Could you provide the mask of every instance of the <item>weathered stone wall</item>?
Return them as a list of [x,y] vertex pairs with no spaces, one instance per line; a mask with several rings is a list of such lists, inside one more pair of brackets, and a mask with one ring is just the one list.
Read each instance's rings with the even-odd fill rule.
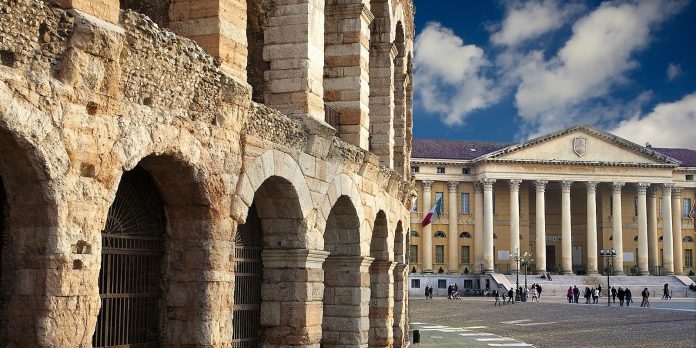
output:
[[[408,222],[411,183],[366,150],[337,139],[334,128],[305,115],[288,116],[269,107],[251,102],[251,89],[194,42],[162,29],[145,16],[126,9],[117,21],[102,20],[77,10],[65,10],[34,0],[8,0],[0,3],[0,176],[7,194],[8,217],[5,229],[9,238],[3,241],[1,262],[0,341],[3,345],[76,347],[90,345],[100,307],[98,280],[101,261],[101,235],[122,174],[139,164],[151,175],[163,199],[168,220],[163,286],[161,344],[229,346],[232,329],[234,238],[237,225],[244,222],[253,201],[269,196],[268,208],[259,212],[263,220],[291,203],[297,206],[292,224],[277,224],[270,245],[284,247],[267,255],[268,281],[287,281],[293,292],[280,299],[264,292],[265,315],[273,308],[285,308],[278,318],[267,316],[262,323],[270,342],[318,346],[322,336],[316,313],[322,304],[321,260],[325,259],[324,233],[331,209],[340,197],[350,200],[360,223],[357,250],[361,258],[369,258],[376,216],[381,213],[386,219],[386,244],[382,258],[395,263],[394,243],[396,226]],[[370,303],[369,278],[366,265],[358,277],[369,281],[357,284],[356,301],[366,307]],[[279,177],[293,195],[272,198],[263,183],[275,183]],[[391,284],[382,295],[389,314],[394,304]],[[368,335],[369,326],[359,334]]]

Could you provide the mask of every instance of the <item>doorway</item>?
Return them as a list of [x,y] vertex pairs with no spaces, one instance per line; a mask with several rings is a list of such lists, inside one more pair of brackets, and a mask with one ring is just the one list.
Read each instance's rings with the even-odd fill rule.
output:
[[546,248],[546,259],[547,267],[546,271],[549,272],[555,269],[556,263],[557,265],[555,256],[556,254],[554,245],[547,245]]

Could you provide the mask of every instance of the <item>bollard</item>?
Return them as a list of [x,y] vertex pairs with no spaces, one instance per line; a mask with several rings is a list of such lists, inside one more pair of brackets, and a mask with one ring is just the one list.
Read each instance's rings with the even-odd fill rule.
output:
[[420,330],[413,330],[413,344],[419,344],[420,342]]

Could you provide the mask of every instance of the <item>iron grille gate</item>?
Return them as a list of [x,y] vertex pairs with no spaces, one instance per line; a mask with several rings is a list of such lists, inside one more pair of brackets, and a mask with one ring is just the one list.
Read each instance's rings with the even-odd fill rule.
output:
[[252,204],[245,224],[239,225],[235,241],[234,269],[235,273],[234,303],[233,310],[233,334],[232,347],[239,348],[252,348],[260,347],[262,342],[260,330],[260,311],[262,276],[261,243],[261,237],[260,221],[254,204]]
[[113,204],[110,208],[105,229],[102,233],[102,258],[99,279],[99,289],[101,300],[101,307],[93,340],[93,347],[155,347],[159,345],[159,309],[161,270],[164,240],[164,209],[158,193],[148,173],[138,166],[131,171],[124,173]]

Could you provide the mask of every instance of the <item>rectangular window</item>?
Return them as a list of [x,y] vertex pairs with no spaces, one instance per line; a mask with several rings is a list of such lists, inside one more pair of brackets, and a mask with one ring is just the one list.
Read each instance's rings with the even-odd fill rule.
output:
[[437,167],[437,173],[440,174],[444,174],[445,172],[445,167]]
[[410,253],[409,258],[410,256],[409,262],[414,264],[418,263],[418,245],[410,245]]
[[418,210],[418,202],[416,198],[413,203],[412,212],[417,212]]
[[446,279],[438,279],[438,287],[439,289],[443,289],[447,288],[447,283]]
[[418,279],[411,279],[411,288],[420,288],[420,280]]
[[438,263],[444,263],[444,245],[436,245],[436,258],[435,262]]
[[461,193],[461,213],[464,214],[469,214],[469,193]]
[[470,247],[468,246],[461,246],[461,264],[469,264],[470,262]]
[[684,262],[685,262],[684,266],[687,267],[693,267],[693,250],[691,249],[685,249],[684,258]]
[[419,173],[419,166],[415,166],[411,167],[412,174],[413,173]]
[[690,215],[692,212],[692,200],[689,198],[684,198],[683,201],[683,211],[682,209],[683,216],[684,218],[688,218],[692,215]]
[[496,212],[496,197],[495,193],[492,193],[492,203],[493,213],[495,216]]
[[613,197],[609,197],[609,204],[610,212],[609,216],[613,216]]
[[659,198],[659,217],[663,217],[664,208],[663,203],[663,198]]
[[634,217],[637,217],[638,215],[638,197],[634,197]]
[[694,179],[694,175],[692,174],[689,174],[685,175],[685,180],[689,181],[693,181]]
[[470,173],[470,169],[468,168],[462,168],[462,174],[467,175],[471,174]]
[[440,201],[443,203],[439,205],[438,208],[437,214],[439,215],[443,215],[444,203],[444,199],[443,192],[436,192],[435,198],[435,202]]

